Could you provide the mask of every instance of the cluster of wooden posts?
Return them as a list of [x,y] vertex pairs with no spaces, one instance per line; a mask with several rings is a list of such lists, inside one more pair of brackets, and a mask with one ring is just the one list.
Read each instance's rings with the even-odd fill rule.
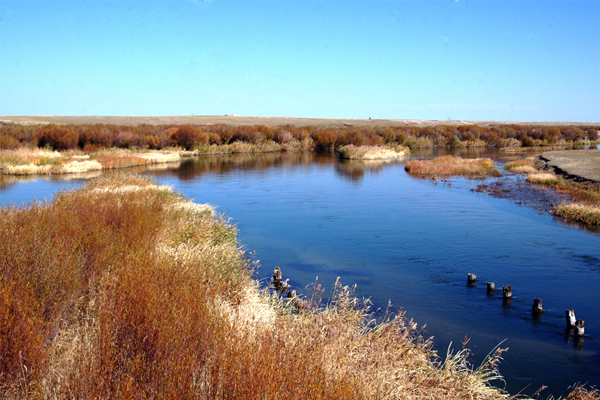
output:
[[[307,306],[306,300],[300,299],[297,295],[296,290],[290,290],[289,279],[283,280],[281,269],[277,266],[274,270],[272,279],[274,288],[283,293],[287,292],[287,296],[297,311]],[[572,328],[575,337],[583,337],[585,332],[584,321],[576,319],[574,309],[566,309],[566,319],[567,329],[571,330]],[[535,298],[532,307],[532,313],[535,315],[539,315],[544,311],[541,298]],[[508,303],[512,298],[512,287],[507,285],[508,286],[503,286],[503,301]],[[475,283],[477,278],[475,274],[468,273],[468,284],[471,285]],[[495,282],[487,282],[487,289],[488,293],[495,292]]]
[[[585,332],[584,324],[584,320],[576,320],[574,309],[566,309],[566,323],[568,329],[573,329],[575,337],[583,337]],[[532,311],[533,314],[539,314],[543,312],[542,299],[540,298],[535,298],[533,302]],[[503,286],[503,299],[505,302],[512,299],[512,286]],[[494,282],[487,282],[487,293],[495,291],[495,286]],[[468,274],[468,284],[474,284],[477,278],[475,274]]]
[[272,279],[273,281],[273,285],[279,292],[283,293],[287,292],[287,298],[290,299],[291,303],[297,311],[301,310],[307,306],[306,300],[302,299],[297,296],[296,290],[290,290],[289,279],[283,280],[281,269],[279,267],[275,267]]

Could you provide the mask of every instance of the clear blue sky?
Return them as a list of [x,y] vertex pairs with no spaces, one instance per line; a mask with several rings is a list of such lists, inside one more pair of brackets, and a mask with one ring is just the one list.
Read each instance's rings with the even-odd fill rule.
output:
[[222,115],[356,118],[571,121],[600,122],[600,1],[290,1],[229,1],[225,0],[189,1],[0,1],[0,115]]

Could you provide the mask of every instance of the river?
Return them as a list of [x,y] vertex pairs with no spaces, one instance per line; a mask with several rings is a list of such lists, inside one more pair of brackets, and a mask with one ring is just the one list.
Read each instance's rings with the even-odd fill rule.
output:
[[[499,179],[475,180],[456,178],[435,181],[410,177],[404,170],[405,161],[389,162],[340,161],[331,156],[311,153],[203,157],[189,160],[176,167],[137,170],[201,203],[210,203],[239,226],[239,242],[261,262],[256,277],[267,284],[274,267],[280,268],[295,290],[308,292],[315,280],[329,289],[338,277],[346,285],[357,284],[357,296],[371,299],[376,318],[390,301],[424,328],[423,336],[432,336],[440,357],[444,357],[451,342],[453,351],[460,350],[466,337],[475,367],[499,342],[508,349],[499,368],[507,383],[495,382],[513,394],[521,391],[530,395],[544,385],[542,397],[563,395],[576,382],[600,386],[600,310],[598,306],[600,281],[600,235],[555,219],[532,199],[497,198],[475,190],[481,183],[525,186],[522,176],[506,175]],[[7,184],[0,191],[0,204],[48,198],[57,190],[78,186],[84,181],[35,179]],[[565,309],[574,309],[578,319],[585,319],[586,337],[577,341],[565,331]],[[543,299],[544,312],[538,319],[530,312],[535,297]],[[502,285],[512,285],[513,299],[507,305],[502,298]],[[485,154],[497,160],[501,169],[501,153],[461,152],[468,157]],[[412,157],[432,157],[445,151],[414,152]],[[476,285],[467,285],[467,273],[477,274]],[[496,292],[487,293],[486,282],[495,282]]]

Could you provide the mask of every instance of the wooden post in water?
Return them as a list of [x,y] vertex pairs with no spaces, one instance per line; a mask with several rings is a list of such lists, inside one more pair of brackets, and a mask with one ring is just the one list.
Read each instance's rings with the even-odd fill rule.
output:
[[282,279],[282,275],[281,271],[279,267],[277,267],[274,269],[273,278],[273,283],[276,288],[279,288],[281,285]]
[[468,284],[474,284],[476,281],[476,275],[474,274],[469,273],[468,276]]
[[584,321],[582,320],[577,320],[575,326],[575,335],[576,337],[580,337],[584,336],[585,330],[584,325]]
[[487,285],[487,292],[491,292],[495,291],[495,283],[493,282],[488,282]]
[[503,299],[506,300],[512,299],[512,287],[510,286],[504,286],[503,289]]
[[273,279],[273,286],[281,292],[285,292],[289,287],[289,283],[288,285],[289,278],[284,281],[282,279],[282,275],[281,271],[279,267],[274,268]]
[[543,312],[542,299],[540,298],[535,298],[533,303],[532,310],[533,313],[539,313]]
[[288,298],[296,298],[296,290],[290,290],[287,295]]
[[574,328],[576,324],[576,319],[575,314],[573,309],[567,309],[566,312],[566,317],[567,327],[570,328]]

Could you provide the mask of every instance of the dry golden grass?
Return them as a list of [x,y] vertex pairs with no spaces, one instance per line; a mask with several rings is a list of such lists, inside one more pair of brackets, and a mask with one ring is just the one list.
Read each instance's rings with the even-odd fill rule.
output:
[[413,175],[433,177],[463,176],[473,178],[478,178],[492,176],[501,176],[500,171],[494,167],[494,163],[491,159],[487,158],[465,159],[449,155],[429,160],[412,160],[407,163],[405,168],[407,172]]
[[[22,148],[15,150],[6,150],[0,151],[0,174],[9,175],[39,175],[62,174],[77,174],[110,169],[153,165],[179,162],[181,158],[178,150],[145,152],[120,149],[103,150],[89,155],[76,150],[62,152],[37,149]],[[188,156],[187,152],[183,152],[185,156]]]
[[408,148],[401,146],[395,147],[395,148],[387,146],[363,146],[345,145],[347,146],[342,146],[335,150],[339,158],[357,160],[357,159],[368,160],[376,160],[399,159],[406,156],[411,152]]
[[527,158],[525,159],[518,160],[507,162],[505,165],[505,169],[508,171],[519,174],[529,174],[537,172],[538,170],[536,167],[536,160],[533,158]]
[[569,220],[578,221],[588,225],[596,226],[600,225],[600,207],[578,203],[562,203],[557,206],[555,206],[553,211],[555,215]]
[[560,184],[562,180],[556,174],[549,172],[542,172],[536,171],[536,172],[528,174],[526,180],[531,183],[535,183],[547,185],[551,186],[555,186]]
[[423,341],[415,324],[399,314],[373,326],[367,305],[357,301],[351,289],[336,282],[325,305],[319,300],[325,296],[318,284],[300,313],[291,302],[259,290],[250,273],[254,266],[238,247],[235,227],[215,214],[211,206],[194,204],[163,186],[141,178],[124,175],[95,179],[79,190],[59,193],[53,202],[0,210],[0,370],[0,397],[9,399],[32,398],[98,398],[295,399],[300,398],[343,399],[387,398],[420,399],[472,398],[497,400],[508,396],[490,385],[500,379],[496,367],[502,351],[494,351],[481,367],[474,369],[467,363],[467,349],[438,360],[430,341]]
[[579,385],[575,385],[572,391],[568,395],[565,400],[596,400],[600,399],[600,391],[597,389],[588,389]]

